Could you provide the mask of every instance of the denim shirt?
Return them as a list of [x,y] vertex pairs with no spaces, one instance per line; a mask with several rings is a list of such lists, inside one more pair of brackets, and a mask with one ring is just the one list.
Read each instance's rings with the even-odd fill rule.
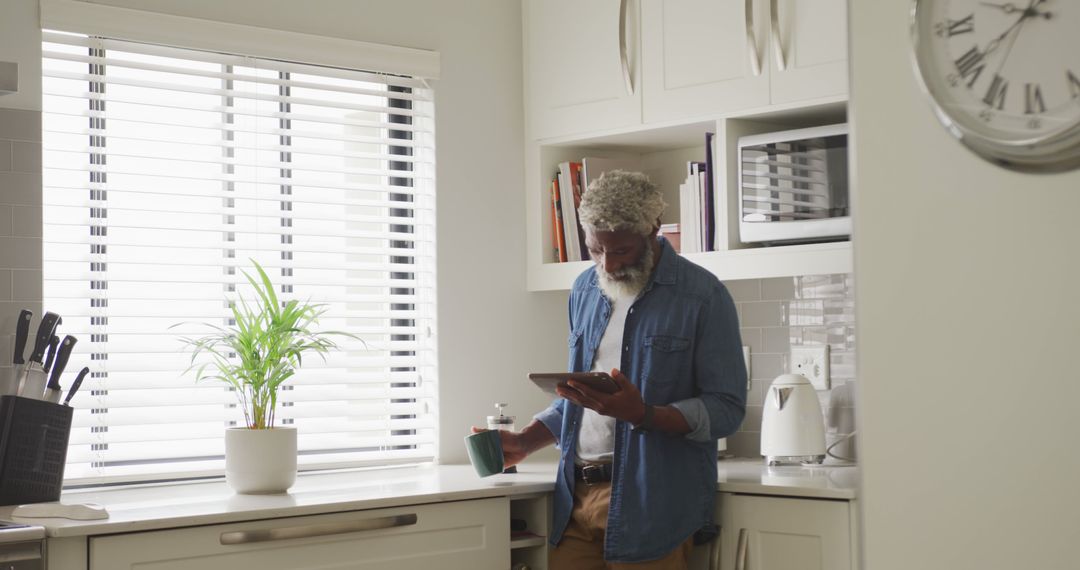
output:
[[[746,376],[735,306],[725,287],[711,273],[679,256],[662,237],[662,253],[649,283],[630,309],[625,323],[620,371],[641,391],[645,403],[660,406],[678,403],[680,411],[693,403],[707,411],[708,437],[689,437],[658,432],[632,433],[629,422],[616,421],[612,483],[604,555],[608,562],[636,562],[657,559],[669,553],[698,530],[712,524],[717,483],[717,439],[729,435],[739,427],[745,412]],[[581,274],[574,283],[569,300],[569,371],[589,371],[609,319],[612,306],[599,287],[594,266]],[[554,435],[561,454],[554,495],[551,544],[558,544],[571,516],[575,483],[573,467],[583,408],[561,398],[536,416]]]

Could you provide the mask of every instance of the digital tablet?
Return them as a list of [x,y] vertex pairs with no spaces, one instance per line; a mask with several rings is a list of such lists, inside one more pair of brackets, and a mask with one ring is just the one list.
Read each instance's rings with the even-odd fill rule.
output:
[[546,392],[555,397],[560,397],[556,391],[556,386],[567,383],[571,379],[582,383],[593,389],[610,394],[619,390],[619,386],[609,374],[604,372],[577,372],[575,373],[532,373],[528,374],[529,379]]

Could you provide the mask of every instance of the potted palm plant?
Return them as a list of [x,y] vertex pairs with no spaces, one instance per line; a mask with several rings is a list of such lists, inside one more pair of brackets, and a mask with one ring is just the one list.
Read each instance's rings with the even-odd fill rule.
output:
[[354,335],[339,331],[316,331],[315,327],[326,309],[324,305],[292,300],[281,302],[268,275],[260,265],[252,260],[259,279],[243,272],[258,297],[252,305],[243,299],[230,303],[234,324],[227,326],[202,323],[213,331],[202,337],[180,339],[192,349],[190,371],[194,370],[197,381],[212,380],[222,382],[233,388],[244,415],[245,426],[226,429],[226,481],[237,493],[256,494],[285,492],[295,482],[297,461],[297,436],[295,428],[274,426],[279,388],[294,375],[305,353],[315,353],[323,357],[337,346],[330,337],[337,336],[359,339]]

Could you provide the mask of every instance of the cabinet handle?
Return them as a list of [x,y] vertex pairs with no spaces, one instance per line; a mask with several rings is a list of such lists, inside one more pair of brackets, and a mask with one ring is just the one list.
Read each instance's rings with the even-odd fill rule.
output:
[[754,13],[754,4],[753,0],[745,0],[745,19],[746,37],[752,72],[754,76],[760,76],[762,72],[760,59],[757,47],[757,43],[754,31],[755,30]]
[[748,543],[749,537],[747,528],[742,528],[739,533],[736,557],[736,570],[746,570],[748,547]]
[[417,514],[406,514],[361,520],[255,530],[225,532],[220,535],[220,545],[235,545],[303,538],[307,538],[412,525],[417,523]]
[[619,43],[621,66],[626,87],[627,95],[632,96],[634,93],[634,87],[630,71],[627,49],[626,30],[626,22],[629,0],[620,0],[619,25]]
[[779,5],[778,0],[770,0],[771,3],[770,8],[771,29],[773,48],[776,58],[778,68],[781,72],[786,70],[786,57],[781,39],[779,20]]
[[723,528],[721,527],[719,532],[711,545],[710,552],[709,570],[720,570],[720,559],[722,548]]

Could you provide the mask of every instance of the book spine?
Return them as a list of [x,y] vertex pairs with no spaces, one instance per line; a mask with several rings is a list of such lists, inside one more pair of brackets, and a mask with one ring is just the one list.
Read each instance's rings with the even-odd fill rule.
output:
[[564,224],[562,212],[562,206],[558,181],[557,176],[552,182],[551,188],[554,226],[553,229],[553,240],[555,248],[555,255],[554,259],[559,262],[567,262],[567,255],[564,234]]
[[[571,162],[570,165],[571,180],[573,185],[574,201],[574,210],[577,214],[585,190],[583,178],[583,166],[581,162]],[[590,259],[588,252],[584,230],[580,222],[580,216],[576,216],[579,240],[578,241],[582,260],[586,260]]]
[[716,235],[715,202],[716,198],[715,194],[714,181],[715,177],[713,155],[714,137],[714,133],[710,132],[706,132],[705,151],[706,155],[705,168],[706,178],[705,205],[704,203],[706,226],[705,239],[706,247],[705,251],[712,251],[716,249]]

